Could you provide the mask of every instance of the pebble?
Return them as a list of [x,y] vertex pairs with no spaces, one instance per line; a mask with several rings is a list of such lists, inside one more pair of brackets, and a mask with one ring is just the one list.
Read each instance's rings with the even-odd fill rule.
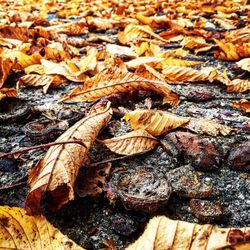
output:
[[176,169],[172,170],[167,173],[167,176],[172,186],[172,190],[177,194],[182,197],[195,198],[206,198],[211,196],[213,192],[213,187],[211,184],[207,184],[203,181],[199,180],[199,177],[200,173],[194,169],[194,168],[189,165],[185,166],[183,166]]
[[222,207],[219,202],[214,202],[206,200],[195,199],[191,199],[189,203],[189,205],[191,208],[192,212],[200,221],[209,223],[212,222],[221,220],[223,217],[223,211]]

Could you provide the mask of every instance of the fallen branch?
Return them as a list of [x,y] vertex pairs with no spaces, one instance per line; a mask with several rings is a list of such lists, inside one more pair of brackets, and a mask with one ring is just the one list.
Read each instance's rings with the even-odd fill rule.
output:
[[31,147],[26,147],[19,150],[13,151],[6,153],[4,153],[0,154],[0,159],[3,158],[5,158],[12,155],[18,154],[22,154],[27,152],[31,150],[36,150],[38,149],[50,147],[55,145],[66,144],[74,143],[79,144],[84,147],[86,148],[86,146],[82,141],[78,140],[72,140],[74,141],[57,142],[55,142],[44,144],[39,145]]

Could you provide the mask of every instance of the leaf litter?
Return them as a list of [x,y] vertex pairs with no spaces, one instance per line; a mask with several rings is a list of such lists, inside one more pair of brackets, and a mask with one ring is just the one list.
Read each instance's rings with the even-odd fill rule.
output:
[[[192,210],[190,198],[203,200],[194,204],[221,204],[223,211],[217,224],[222,227],[244,227],[250,225],[249,210],[249,133],[250,123],[248,114],[249,94],[249,5],[244,1],[229,1],[216,2],[213,6],[206,1],[178,2],[148,2],[146,8],[144,1],[109,2],[95,1],[81,3],[77,1],[21,1],[12,5],[4,1],[1,7],[0,40],[0,72],[1,152],[10,152],[29,146],[37,146],[38,141],[30,139],[22,128],[29,122],[66,124],[68,130],[55,141],[82,139],[83,143],[55,145],[46,150],[40,148],[21,155],[15,153],[13,159],[0,159],[0,177],[3,188],[12,183],[14,189],[0,195],[1,204],[23,207],[26,198],[26,209],[31,213],[38,213],[42,210],[50,221],[83,247],[89,249],[112,248],[123,249],[137,239],[142,232],[147,221],[155,215],[167,215],[169,227],[174,222],[169,219],[179,219],[184,231],[190,229],[186,221],[200,224],[203,209]],[[68,137],[79,122],[88,120],[111,101],[111,106],[106,122],[89,124],[94,133],[86,140],[89,129],[79,135],[77,130]],[[229,229],[230,233],[224,246],[243,247],[248,238],[241,230]],[[131,126],[120,118],[141,111],[145,113]],[[29,176],[30,190],[26,187],[15,189],[15,180],[26,180],[28,171],[33,168]],[[55,209],[62,207],[57,213],[51,213],[46,207],[49,203]],[[97,163],[109,160],[114,163],[107,168]],[[39,176],[43,179],[46,173],[53,176],[39,185]],[[74,198],[74,189],[82,198],[76,196],[74,201],[68,202]],[[63,164],[58,163],[64,151]],[[38,134],[46,137],[42,128]],[[79,177],[75,188],[76,176],[80,170]],[[205,187],[205,197],[200,187]],[[146,130],[131,130],[135,127]],[[164,229],[160,229],[162,234],[167,233]],[[186,244],[192,238],[189,234]],[[123,153],[128,158],[120,158]],[[203,241],[196,244],[208,244]],[[61,166],[57,172],[57,164]]]

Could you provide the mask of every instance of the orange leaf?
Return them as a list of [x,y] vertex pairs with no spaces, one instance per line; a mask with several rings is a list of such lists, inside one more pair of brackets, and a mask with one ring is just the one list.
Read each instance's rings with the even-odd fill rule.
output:
[[249,101],[245,99],[241,99],[240,101],[236,102],[232,102],[232,106],[235,108],[237,108],[243,110],[245,112],[249,113],[250,111],[250,103]]
[[45,192],[50,192],[53,199],[50,209],[57,210],[69,201],[75,198],[73,188],[79,170],[83,163],[89,149],[92,145],[101,128],[109,121],[112,115],[112,112],[109,101],[104,107],[101,103],[96,105],[92,111],[84,118],[79,121],[58,138],[56,142],[79,140],[82,144],[72,143],[58,145],[50,147],[45,156],[29,173],[29,184],[31,188],[26,200],[26,210],[30,213],[37,213],[39,210],[41,198]]
[[13,64],[10,59],[4,59],[0,57],[0,88],[2,87],[9,74]]
[[235,92],[240,93],[250,90],[250,82],[249,80],[235,79],[233,80],[226,85],[227,87],[227,92]]
[[4,88],[0,89],[0,100],[4,99],[2,98],[11,97],[16,97],[17,95],[17,91],[13,88]]

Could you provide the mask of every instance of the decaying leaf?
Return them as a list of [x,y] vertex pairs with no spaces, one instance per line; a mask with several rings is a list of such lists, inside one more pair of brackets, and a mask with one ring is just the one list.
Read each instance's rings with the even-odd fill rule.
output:
[[125,46],[121,46],[113,44],[108,44],[106,47],[106,51],[109,55],[110,54],[117,56],[124,56],[130,58],[134,58],[138,57],[136,53],[130,48]]
[[4,99],[2,98],[11,97],[16,97],[17,95],[17,91],[13,88],[4,88],[0,89],[0,100]]
[[125,93],[130,91],[141,90],[154,91],[159,94],[163,96],[166,101],[171,92],[171,90],[168,85],[164,82],[160,81],[152,81],[120,68],[109,68],[103,70],[92,78],[86,81],[83,88],[78,87],[74,89],[71,93],[66,95],[59,100],[64,101],[68,100],[75,101],[85,101],[89,102],[94,101],[100,98],[113,94],[121,93]]
[[249,101],[245,99],[242,99],[239,101],[232,102],[232,106],[235,108],[241,109],[243,111],[249,113],[250,111],[250,101]]
[[190,118],[188,117],[182,117],[166,111],[162,111],[156,110],[158,111],[150,110],[138,110],[140,109],[126,113],[123,119],[124,119],[129,122],[132,128],[135,129],[143,129],[147,131],[149,133],[154,136],[159,136],[166,133],[171,130],[181,126],[188,122],[189,122]]
[[167,82],[173,84],[187,84],[190,82],[195,82],[204,81],[208,80],[208,76],[198,70],[190,68],[191,67],[171,66],[166,65],[163,69],[163,73]]
[[43,215],[35,216],[31,216],[27,215],[24,209],[15,207],[1,206],[0,209],[0,249],[53,249],[84,250],[65,235],[64,235],[56,228],[47,221]]
[[149,222],[146,229],[140,238],[135,242],[127,247],[126,250],[137,250],[141,249],[146,250],[163,250],[167,249],[176,250],[208,250],[225,249],[246,250],[250,248],[250,241],[249,237],[250,229],[249,227],[243,228],[220,228],[210,224],[201,225],[177,220],[172,220],[163,216],[161,216],[152,218]]
[[227,92],[234,92],[241,93],[247,91],[249,91],[250,89],[250,80],[235,79],[231,81],[227,84]]
[[200,61],[188,60],[177,58],[176,58],[171,57],[167,58],[161,61],[157,66],[158,68],[159,66],[164,69],[165,68],[168,66],[185,66],[189,67],[202,64],[207,63],[203,61]]
[[116,137],[109,139],[98,141],[100,142],[107,146],[112,152],[123,155],[131,155],[135,154],[144,153],[151,150],[158,144],[158,140],[150,134],[144,130],[140,129],[128,133],[122,136]]
[[232,133],[234,130],[227,126],[223,125],[211,120],[200,118],[191,118],[191,119],[188,123],[183,126],[184,127],[190,130],[199,134],[205,134],[215,136],[221,134],[225,136]]
[[110,170],[112,165],[111,163],[107,163],[94,167],[90,167],[83,169],[83,171],[79,173],[79,175],[77,179],[75,191],[80,197],[84,197],[88,195],[92,197],[96,197],[103,192],[103,188],[106,186],[107,182],[107,180],[106,180],[109,175]]
[[10,59],[4,59],[0,57],[0,88],[2,87],[4,83],[8,76],[13,64]]
[[51,209],[56,210],[74,198],[73,188],[78,172],[84,161],[84,159],[88,151],[102,127],[110,120],[112,113],[110,106],[110,102],[103,106],[101,103],[96,104],[95,108],[84,118],[79,121],[58,138],[56,142],[70,141],[79,140],[82,144],[73,143],[58,145],[50,147],[45,156],[30,172],[29,177],[29,184],[31,189],[26,200],[26,208],[29,213],[38,213],[42,196],[45,192],[49,192],[53,198],[51,205]]
[[240,67],[242,69],[250,72],[250,58],[246,58],[244,59],[243,59],[239,61],[236,63],[238,67]]

